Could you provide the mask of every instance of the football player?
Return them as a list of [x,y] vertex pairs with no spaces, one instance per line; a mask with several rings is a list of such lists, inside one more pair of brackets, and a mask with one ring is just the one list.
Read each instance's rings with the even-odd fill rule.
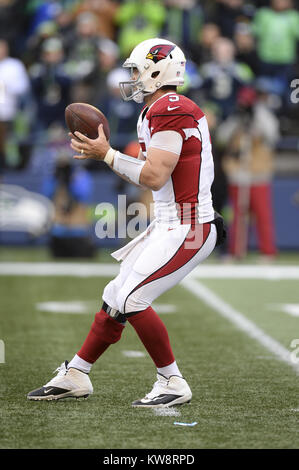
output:
[[135,407],[166,407],[191,401],[192,393],[176,362],[165,325],[151,306],[152,302],[163,293],[178,283],[200,263],[208,257],[222,237],[223,228],[221,219],[215,217],[210,190],[214,175],[214,169],[210,137],[206,117],[194,102],[176,92],[176,87],[183,85],[186,60],[182,50],[172,42],[157,38],[144,41],[135,47],[123,66],[130,71],[130,80],[119,83],[123,99],[146,103],[136,124],[141,149],[138,159],[125,155],[110,146],[100,125],[98,139],[91,140],[77,131],[70,142],[77,159],[94,159],[105,162],[119,176],[134,184],[152,190],[155,207],[155,218],[146,231],[111,255],[121,263],[118,276],[105,287],[103,294],[103,306],[96,315],[90,331],[81,348],[69,363],[65,362],[58,369],[58,374],[44,386],[29,393],[28,398],[32,400],[57,399],[68,397],[85,397],[94,392],[89,376],[91,367],[110,345],[119,341],[127,321],[132,325],[157,368],[157,379],[151,391],[131,404]]

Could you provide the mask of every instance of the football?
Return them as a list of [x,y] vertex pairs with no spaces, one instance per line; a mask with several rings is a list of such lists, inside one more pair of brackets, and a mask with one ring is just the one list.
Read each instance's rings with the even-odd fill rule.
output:
[[72,103],[66,107],[65,112],[65,119],[68,129],[74,134],[75,131],[78,131],[92,139],[96,139],[98,136],[98,126],[103,123],[103,130],[108,141],[110,137],[110,130],[108,121],[104,114],[100,110],[93,106],[89,104],[85,103]]

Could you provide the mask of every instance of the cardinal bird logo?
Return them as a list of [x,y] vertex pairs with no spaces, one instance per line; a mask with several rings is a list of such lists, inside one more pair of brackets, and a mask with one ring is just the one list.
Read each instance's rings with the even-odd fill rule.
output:
[[163,44],[161,45],[157,45],[152,47],[146,56],[147,59],[151,59],[155,63],[156,63],[161,60],[166,58],[171,52],[175,47],[174,45],[167,45]]

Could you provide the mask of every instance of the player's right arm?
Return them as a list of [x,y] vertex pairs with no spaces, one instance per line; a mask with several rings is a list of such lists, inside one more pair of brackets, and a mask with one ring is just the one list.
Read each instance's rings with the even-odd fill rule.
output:
[[[148,150],[146,161],[143,155],[141,152],[137,158],[130,157],[112,149],[106,139],[102,126],[99,126],[99,135],[97,139],[90,139],[78,132],[75,133],[77,139],[72,139],[71,144],[72,148],[79,153],[73,158],[80,159],[89,159],[104,160],[111,168],[114,172],[127,181],[133,184],[156,191],[163,187],[163,186],[170,177],[178,161],[181,149],[182,139],[178,133],[173,132],[171,141],[177,133],[178,145],[173,146],[173,142],[169,144],[169,150],[167,150],[168,146],[165,147],[164,140],[169,139],[169,135],[161,133],[158,143],[153,141]],[[85,151],[83,155],[79,154],[81,150]]]
[[[117,153],[109,165],[116,174],[127,181],[138,186],[155,191],[161,189],[170,177],[179,159],[179,154],[178,154],[157,148],[150,147],[147,153],[147,158],[145,159],[142,153],[139,154],[137,159],[123,154]],[[114,161],[116,157],[117,162]]]
[[170,177],[177,163],[179,158],[179,154],[164,150],[158,148],[150,147],[147,153],[147,158],[143,168],[140,174],[139,180],[141,185],[152,190],[157,191],[163,187]]

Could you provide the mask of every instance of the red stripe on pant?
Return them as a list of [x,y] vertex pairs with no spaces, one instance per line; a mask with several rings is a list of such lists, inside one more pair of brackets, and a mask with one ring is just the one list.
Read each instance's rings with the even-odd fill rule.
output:
[[183,242],[171,259],[164,265],[145,279],[133,289],[127,297],[124,306],[124,310],[125,312],[126,301],[130,295],[140,288],[149,283],[173,273],[189,262],[198,252],[202,248],[210,233],[211,227],[211,223],[206,223],[204,224],[198,224],[191,227]]

